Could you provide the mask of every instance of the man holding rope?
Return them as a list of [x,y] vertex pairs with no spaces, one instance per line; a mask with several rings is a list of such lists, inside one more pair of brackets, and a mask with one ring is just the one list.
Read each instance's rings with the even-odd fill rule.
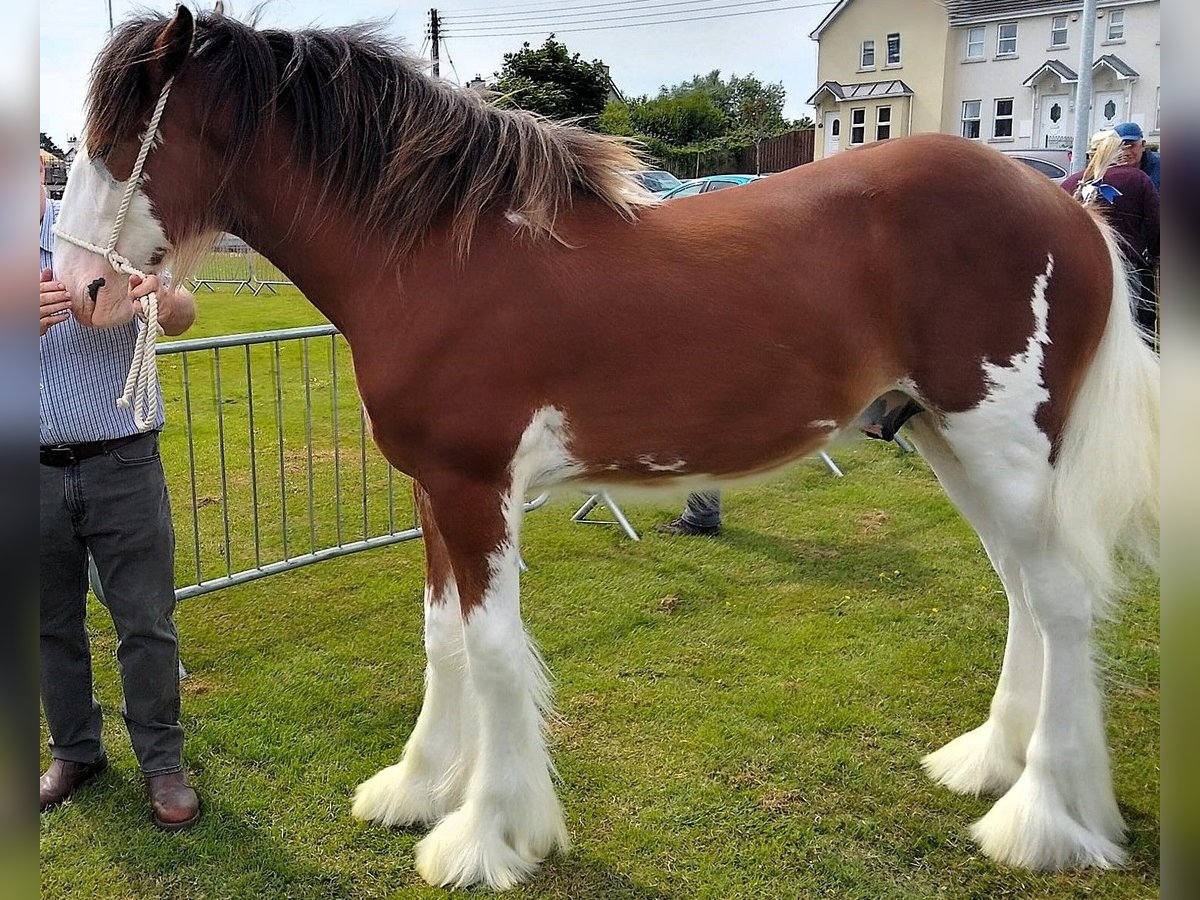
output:
[[[106,330],[83,326],[70,315],[71,297],[55,279],[53,269],[54,231],[59,206],[46,196],[42,164],[40,267],[40,606],[41,699],[51,738],[52,764],[40,779],[40,808],[43,812],[64,802],[108,768],[102,741],[101,710],[93,695],[91,658],[85,619],[89,551],[95,562],[118,636],[117,654],[124,695],[122,711],[149,793],[154,823],[171,832],[192,826],[200,818],[200,803],[183,770],[177,635],[174,623],[174,534],[157,436],[165,421],[160,390],[153,429],[140,432],[131,408],[118,408],[114,399],[121,395],[140,326],[138,319]],[[167,335],[182,334],[195,321],[195,300],[185,289],[164,287],[157,276],[130,278],[128,297],[136,312],[152,291],[158,296],[158,322]]]

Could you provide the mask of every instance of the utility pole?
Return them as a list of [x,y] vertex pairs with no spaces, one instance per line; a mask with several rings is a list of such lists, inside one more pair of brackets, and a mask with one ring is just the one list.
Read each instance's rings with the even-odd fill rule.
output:
[[113,16],[112,7],[112,0],[107,0],[107,7],[109,22],[109,29],[110,35],[114,28]]
[[1097,0],[1084,0],[1082,12],[1080,55],[1075,104],[1075,124],[1072,155],[1070,165],[1072,173],[1084,170],[1086,163],[1086,153],[1090,132],[1093,79],[1092,71],[1097,13]]
[[436,7],[430,10],[430,28],[432,73],[435,78],[440,76],[439,43],[440,45],[440,19]]

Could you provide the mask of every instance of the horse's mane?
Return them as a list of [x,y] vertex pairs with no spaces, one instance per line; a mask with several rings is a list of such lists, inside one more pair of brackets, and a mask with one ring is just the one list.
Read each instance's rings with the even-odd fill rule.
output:
[[[373,25],[294,32],[256,28],[222,14],[202,13],[197,17],[192,51],[184,67],[200,67],[213,90],[214,108],[204,115],[229,115],[221,134],[228,147],[227,168],[241,165],[278,119],[291,130],[291,160],[316,172],[322,195],[359,214],[368,228],[394,234],[398,257],[413,247],[434,222],[450,220],[460,250],[465,250],[481,217],[488,212],[515,212],[515,221],[534,232],[553,235],[558,214],[579,197],[593,197],[629,219],[652,200],[625,175],[643,164],[629,143],[520,111],[495,108],[473,91],[458,89],[425,76],[418,60],[407,57]],[[92,71],[85,130],[89,155],[102,155],[118,141],[143,130],[156,96],[148,66],[156,39],[170,20],[156,13],[124,22],[98,58]]]

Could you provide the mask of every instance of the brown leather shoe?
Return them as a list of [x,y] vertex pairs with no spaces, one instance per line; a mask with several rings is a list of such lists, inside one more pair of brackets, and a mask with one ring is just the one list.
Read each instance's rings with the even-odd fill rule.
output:
[[41,775],[39,783],[39,800],[40,812],[44,812],[57,806],[73,796],[76,792],[104,772],[108,766],[107,757],[102,755],[98,760],[90,764],[85,764],[55,759],[45,773]]
[[201,813],[198,795],[188,782],[186,774],[181,772],[146,777],[146,782],[150,797],[154,822],[158,828],[169,832],[179,831],[190,827],[198,821]]

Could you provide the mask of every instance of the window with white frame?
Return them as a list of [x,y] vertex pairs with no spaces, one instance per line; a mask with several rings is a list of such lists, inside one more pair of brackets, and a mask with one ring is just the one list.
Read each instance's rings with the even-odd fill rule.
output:
[[875,49],[873,40],[865,40],[861,42],[860,57],[860,69],[873,69],[875,66]]
[[993,138],[1013,138],[1013,112],[1014,98],[1009,98],[995,99],[995,108],[993,124]]
[[876,140],[879,141],[890,139],[891,119],[891,106],[879,106],[876,111],[877,115],[876,120]]
[[887,53],[886,64],[889,66],[899,66],[901,63],[901,37],[899,33],[891,33],[887,35]]
[[850,145],[859,145],[865,143],[865,126],[866,108],[852,108],[851,113]]
[[1057,48],[1066,47],[1068,38],[1068,19],[1066,15],[1060,15],[1052,17],[1051,30],[1051,48]]
[[1108,11],[1107,41],[1119,41],[1124,40],[1124,28],[1125,22],[1123,9],[1117,9]]
[[1017,22],[1001,23],[998,27],[997,55],[1001,56],[1010,55],[1015,55],[1017,51]]
[[969,60],[983,59],[985,55],[984,47],[985,35],[985,30],[984,26],[976,26],[968,29],[966,33],[966,51],[965,58]]
[[963,102],[962,109],[961,124],[962,128],[961,132],[963,137],[977,140],[980,136],[981,106],[981,100],[968,100]]

